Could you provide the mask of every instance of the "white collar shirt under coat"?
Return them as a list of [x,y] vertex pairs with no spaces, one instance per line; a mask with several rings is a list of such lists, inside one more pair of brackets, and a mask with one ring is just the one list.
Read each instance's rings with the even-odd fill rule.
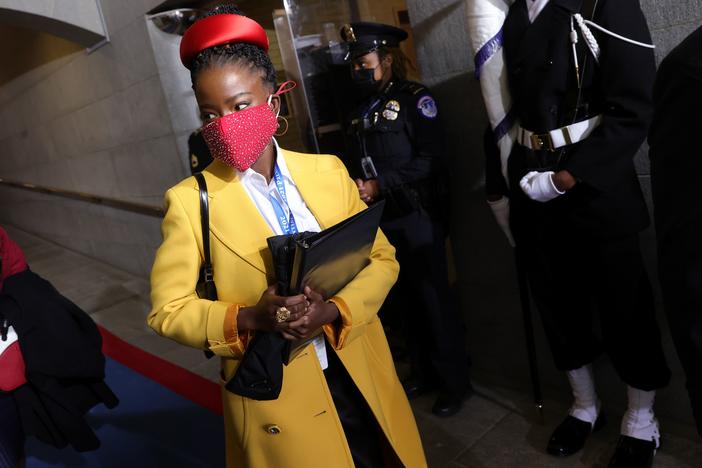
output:
[[239,173],[240,179],[248,195],[257,208],[261,215],[277,236],[284,233],[269,197],[275,197],[288,218],[292,212],[299,232],[320,232],[321,228],[318,222],[305,203],[290,173],[283,155],[275,140],[273,139],[277,155],[276,161],[282,175],[287,199],[287,203],[285,203],[277,189],[274,179],[267,183],[265,177],[251,168]]
[[536,18],[541,12],[547,4],[548,4],[549,0],[526,0],[527,7],[528,11],[529,19],[532,24]]
[[[265,177],[251,168],[243,172],[237,172],[246,192],[256,207],[258,211],[276,235],[285,234],[273,207],[270,197],[275,197],[289,219],[291,210],[299,232],[321,232],[320,225],[304,201],[288,169],[283,153],[274,138],[276,157],[276,162],[282,176],[286,194],[287,204],[282,198],[278,190],[274,179],[267,183]],[[328,363],[323,333],[315,337],[312,341],[322,369],[327,369]]]

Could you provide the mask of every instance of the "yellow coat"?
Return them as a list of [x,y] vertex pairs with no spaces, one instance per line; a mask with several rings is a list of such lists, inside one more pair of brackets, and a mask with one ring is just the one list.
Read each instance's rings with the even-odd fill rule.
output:
[[[245,350],[247,337],[239,337],[236,328],[236,315],[240,307],[256,304],[262,293],[274,281],[271,260],[266,241],[273,233],[246,193],[235,172],[217,160],[204,171],[210,194],[211,250],[219,301],[200,300],[194,292],[203,255],[197,182],[191,176],[166,192],[166,215],[162,225],[163,241],[157,253],[151,276],[152,310],[148,318],[149,325],[160,334],[188,346],[209,350],[222,357],[222,376],[226,380],[232,377]],[[353,467],[352,458],[319,362],[312,348],[308,348],[284,369],[284,383],[279,399],[272,401],[257,401],[241,397],[222,389],[227,451],[227,467],[232,468],[332,468]],[[397,277],[399,267],[394,257],[394,249],[379,230],[368,267],[332,299],[340,309],[342,324],[338,330],[325,326],[325,335],[363,395],[398,457],[407,468],[426,467],[426,462],[413,414],[398,379],[377,312]],[[296,187],[323,229],[329,227],[365,208],[343,164],[334,156],[303,154],[282,150]],[[279,426],[278,435],[267,431],[272,425]]]

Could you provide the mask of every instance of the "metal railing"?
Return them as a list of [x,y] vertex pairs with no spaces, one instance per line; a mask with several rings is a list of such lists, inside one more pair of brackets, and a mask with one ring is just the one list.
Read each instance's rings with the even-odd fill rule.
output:
[[100,205],[140,214],[156,217],[163,217],[164,213],[163,209],[159,207],[97,195],[51,187],[41,186],[35,184],[19,182],[0,178],[0,186],[10,187],[40,193],[47,194],[64,198],[82,201],[89,203]]

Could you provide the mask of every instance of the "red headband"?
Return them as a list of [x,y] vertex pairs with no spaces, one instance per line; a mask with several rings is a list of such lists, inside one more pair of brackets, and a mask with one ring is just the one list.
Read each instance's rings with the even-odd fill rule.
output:
[[186,68],[190,69],[192,62],[199,52],[211,47],[231,43],[249,43],[261,47],[267,54],[269,47],[269,41],[264,29],[255,21],[247,17],[235,14],[218,14],[200,20],[187,29],[180,44],[180,55],[182,63]]

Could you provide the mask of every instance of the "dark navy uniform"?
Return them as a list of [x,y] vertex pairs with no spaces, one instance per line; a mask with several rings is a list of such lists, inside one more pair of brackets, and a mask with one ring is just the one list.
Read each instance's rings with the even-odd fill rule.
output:
[[[555,151],[534,151],[516,143],[508,161],[512,230],[524,256],[533,294],[542,317],[556,365],[561,370],[575,369],[591,362],[606,349],[619,375],[631,386],[645,390],[661,388],[668,383],[670,373],[663,354],[659,330],[655,322],[653,297],[640,250],[638,233],[648,225],[649,217],[632,159],[645,138],[652,112],[651,91],[655,70],[654,56],[651,51],[599,33],[595,34],[602,50],[598,65],[590,58],[586,66],[581,62],[582,90],[579,101],[570,40],[570,14],[580,12],[581,0],[552,0],[531,25],[524,0],[517,0],[510,10],[504,25],[504,51],[514,112],[522,127],[538,132],[544,132],[600,114],[604,117],[601,124],[584,140]],[[631,39],[650,43],[650,35],[637,0],[615,1],[599,1],[594,21]],[[568,170],[578,182],[569,192],[546,203],[531,200],[519,188],[519,180],[530,170]],[[593,302],[597,307],[602,327],[602,339],[595,337],[591,327]],[[489,163],[489,186],[498,187],[499,167]],[[580,41],[579,56],[582,61],[590,53]]]
[[445,221],[449,199],[446,190],[446,181],[440,181],[443,165],[443,139],[436,102],[426,87],[418,83],[407,81],[391,81],[382,92],[365,100],[354,115],[349,129],[356,144],[355,153],[350,162],[352,176],[363,179],[372,178],[364,171],[363,157],[370,158],[377,173],[376,177],[383,197],[386,201],[385,220],[394,219],[422,209],[437,222]]
[[[400,277],[385,308],[403,318],[414,380],[425,389],[436,386],[445,394],[460,399],[470,391],[469,366],[465,340],[465,328],[449,288],[445,247],[448,200],[446,189],[448,182],[443,160],[444,152],[439,110],[429,90],[421,84],[404,80],[391,79],[384,87],[365,98],[352,117],[348,129],[355,147],[348,164],[353,178],[377,180],[381,197],[386,203],[381,228],[396,249],[400,267]],[[363,33],[360,27],[354,27],[356,38],[360,41],[382,36],[388,26],[378,25],[378,29]],[[441,406],[437,399],[436,414],[449,415],[452,411],[437,410]]]
[[[510,223],[558,370],[575,371],[590,364],[605,350],[621,379],[628,384],[630,393],[647,394],[666,385],[670,379],[655,318],[654,300],[639,244],[639,234],[650,222],[633,160],[645,138],[652,113],[651,90],[656,67],[652,49],[638,46],[593,29],[600,51],[597,63],[581,38],[574,55],[571,34],[573,16],[579,13],[605,28],[635,41],[651,43],[650,34],[638,0],[551,0],[531,23],[526,0],[518,0],[511,6],[503,28],[504,54],[513,105],[511,111],[523,130],[533,131],[538,138],[516,143],[507,161],[511,207]],[[545,202],[532,200],[520,187],[520,182],[529,172],[568,171],[577,182],[570,190]],[[592,426],[570,416],[555,430],[547,448],[551,454],[571,454],[580,449]],[[609,466],[651,466],[637,463],[621,464],[627,454],[640,458],[652,458],[656,444],[649,440],[638,446],[623,436]],[[563,131],[565,146],[555,147],[549,132],[591,119],[599,122],[588,136],[571,139],[570,130]],[[593,331],[594,313],[598,315],[601,334]],[[488,167],[494,176],[495,164]],[[578,55],[578,71],[573,56]]]

